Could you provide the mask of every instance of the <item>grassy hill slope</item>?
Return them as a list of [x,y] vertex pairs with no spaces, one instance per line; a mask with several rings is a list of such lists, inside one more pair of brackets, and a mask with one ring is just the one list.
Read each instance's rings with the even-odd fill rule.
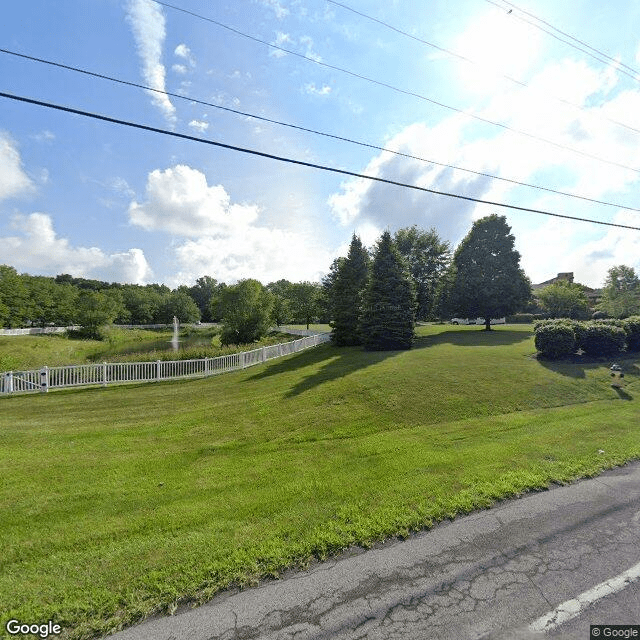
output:
[[404,352],[370,353],[324,346],[235,373],[202,380],[56,392],[37,396],[0,398],[0,501],[5,515],[0,523],[0,600],[9,606],[5,615],[23,620],[56,620],[69,638],[95,637],[157,611],[170,610],[183,601],[200,602],[233,583],[244,584],[356,543],[363,544],[430,526],[433,522],[491,504],[496,499],[589,474],[640,456],[640,369],[632,357],[624,361],[630,386],[618,393],[609,387],[608,363],[545,364],[535,359],[530,327],[502,327],[488,334],[471,327],[421,327],[415,349]]

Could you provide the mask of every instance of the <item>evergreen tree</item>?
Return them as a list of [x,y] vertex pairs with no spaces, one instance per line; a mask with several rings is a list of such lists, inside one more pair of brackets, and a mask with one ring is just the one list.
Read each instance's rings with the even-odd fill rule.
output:
[[414,333],[415,289],[406,264],[394,244],[389,232],[385,231],[378,242],[374,257],[367,287],[364,296],[361,323],[361,335],[366,350],[410,349],[412,345]]
[[364,291],[367,284],[369,268],[369,256],[359,237],[353,234],[347,258],[338,263],[338,269],[332,287],[332,339],[337,346],[348,346],[362,344],[359,325]]
[[319,306],[320,322],[329,323],[333,319],[335,312],[334,304],[335,288],[335,284],[341,263],[347,259],[344,257],[337,257],[332,263],[329,272],[321,279],[321,288],[319,298]]
[[450,279],[449,306],[454,313],[463,317],[481,317],[485,319],[485,330],[491,330],[490,319],[509,315],[518,311],[531,297],[531,284],[519,265],[520,255],[514,248],[515,238],[511,233],[505,217],[494,214],[476,221],[470,231],[455,251]]

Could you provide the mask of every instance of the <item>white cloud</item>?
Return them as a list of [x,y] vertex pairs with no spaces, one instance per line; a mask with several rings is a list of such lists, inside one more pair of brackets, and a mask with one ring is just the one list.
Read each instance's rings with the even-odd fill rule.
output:
[[189,240],[176,248],[176,256],[180,271],[177,277],[177,282],[190,282],[204,273],[211,274],[219,280],[229,283],[246,278],[254,278],[266,283],[284,278],[294,281],[317,280],[326,272],[334,256],[324,248],[317,246],[307,238],[297,233],[279,229],[271,229],[264,227],[248,226],[223,237],[204,236],[198,239]]
[[327,85],[323,85],[320,89],[316,87],[315,83],[309,83],[304,85],[304,89],[307,94],[312,95],[325,96],[331,94],[331,87]]
[[[375,227],[395,229],[416,224],[425,228],[436,227],[444,238],[454,241],[459,239],[469,226],[475,205],[466,201],[358,178],[343,183],[341,192],[332,195],[328,202],[335,217],[345,226],[360,225],[366,223]],[[433,165],[411,158],[382,152],[370,161],[363,174],[430,189],[473,197],[482,197],[490,188],[492,179]],[[452,118],[431,129],[420,123],[408,126],[385,146],[398,152],[418,157],[429,158],[434,149],[438,150],[437,157],[445,163],[457,155],[462,131],[460,118]]]
[[305,55],[309,58],[318,62],[322,62],[322,57],[313,50],[313,46],[314,44],[313,39],[309,36],[302,36],[299,41],[301,45],[305,46],[306,50]]
[[166,34],[165,27],[165,19],[160,7],[149,0],[130,0],[127,9],[127,18],[131,26],[139,55],[142,61],[142,74],[147,84],[157,91],[149,91],[152,101],[163,113],[166,119],[173,124],[176,120],[176,110],[166,94],[160,93],[165,91],[165,68],[162,63],[162,50]]
[[208,186],[205,174],[184,165],[178,165],[163,171],[155,170],[149,174],[146,189],[147,201],[141,204],[134,201],[130,204],[129,211],[130,220],[133,224],[149,230],[162,230],[179,236],[226,235],[253,222],[258,217],[258,209],[255,205],[231,204],[229,196],[222,185]]
[[0,131],[0,201],[12,197],[27,193],[33,190],[34,186],[31,180],[25,172],[23,168],[21,158],[17,146],[7,133]]
[[183,75],[187,73],[188,71],[187,67],[184,65],[179,64],[175,64],[173,65],[172,66],[172,71],[173,71],[178,74]]
[[[557,219],[550,219],[529,233],[516,234],[517,248],[523,255],[522,265],[534,283],[546,281],[560,272],[573,272],[575,281],[597,289],[603,285],[608,269],[616,265],[625,264],[640,272],[640,232],[616,227],[590,227],[584,223]],[[612,219],[613,223],[638,227],[638,216],[629,211],[619,211]],[[580,237],[581,241],[577,246],[574,242],[575,237]]]
[[[573,271],[580,282],[599,287],[608,268],[619,263],[638,265],[640,233],[626,230],[606,231],[606,227],[562,221],[550,221],[537,214],[511,214],[506,209],[468,203],[356,179],[347,181],[328,199],[333,214],[343,225],[354,229],[366,224],[381,229],[417,224],[424,227],[434,226],[443,238],[456,242],[466,233],[472,220],[491,213],[505,213],[515,221],[515,233],[522,255],[522,265],[535,282],[544,281],[560,271]],[[582,62],[563,60],[546,67],[529,81],[530,90],[514,89],[496,96],[479,115],[575,149],[631,167],[640,167],[640,148],[635,134],[615,123],[612,119],[640,130],[640,90],[618,90],[610,69],[597,70]],[[607,164],[504,129],[489,128],[461,115],[444,120],[432,128],[418,122],[405,128],[386,145],[389,149],[514,180],[540,185],[590,198],[633,204],[630,194],[638,189],[639,172]],[[510,183],[379,152],[361,173],[474,197],[582,217],[609,220],[610,209]],[[556,102],[550,94],[583,106],[582,110]],[[638,214],[630,214],[630,226],[639,226]]]
[[16,231],[16,235],[0,237],[0,253],[5,261],[21,271],[54,275],[61,273],[69,273],[79,277],[88,277],[111,281],[138,283],[148,282],[152,274],[151,270],[141,249],[134,248],[118,253],[108,254],[96,247],[72,247],[68,239],[57,236],[50,216],[43,213],[33,213],[27,216],[14,216],[13,227]]
[[205,121],[193,120],[189,122],[189,126],[199,132],[204,133],[209,127],[209,123]]
[[210,186],[202,172],[184,165],[178,165],[163,171],[157,169],[148,175],[145,203],[132,202],[129,209],[131,223],[149,230],[160,230],[186,239],[173,245],[178,266],[175,284],[191,281],[205,273],[227,282],[249,277],[257,278],[265,282],[282,278],[288,278],[297,281],[304,279],[317,279],[328,267],[333,257],[327,250],[301,234],[288,230],[258,226],[259,208],[255,204],[234,204],[222,185]]
[[[279,47],[284,47],[288,44],[293,44],[293,40],[291,38],[289,34],[282,32],[278,31],[276,34],[276,39],[271,43]],[[270,49],[269,56],[278,58],[282,58],[288,54],[286,52],[279,49]]]
[[55,134],[48,130],[44,130],[37,134],[30,136],[33,139],[39,142],[50,142],[56,139]]
[[176,47],[174,51],[174,55],[187,61],[190,66],[193,67],[195,66],[195,60],[193,56],[191,51],[187,45],[182,43]]
[[289,9],[284,6],[277,0],[261,0],[261,4],[272,9],[275,13],[276,17],[280,20],[290,14]]

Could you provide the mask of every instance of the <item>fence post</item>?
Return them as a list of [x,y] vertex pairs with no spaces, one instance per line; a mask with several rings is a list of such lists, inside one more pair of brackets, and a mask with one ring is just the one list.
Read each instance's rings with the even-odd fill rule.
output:
[[241,352],[239,355],[240,367],[242,369],[244,369],[246,365],[245,362],[245,352]]
[[8,395],[9,394],[13,393],[13,373],[14,372],[10,371],[5,373],[5,391]]
[[49,381],[48,368],[49,367],[45,366],[40,370],[40,391],[44,393],[48,393],[48,385]]
[[162,361],[158,360],[156,362],[156,381],[160,381],[161,379],[161,362]]
[[209,367],[210,359],[206,357],[204,358],[205,372],[205,377],[209,375],[210,372]]
[[262,349],[261,358],[261,362],[265,362],[266,351],[266,347],[263,346]]
[[103,386],[107,386],[107,363],[103,361],[102,370],[102,384]]

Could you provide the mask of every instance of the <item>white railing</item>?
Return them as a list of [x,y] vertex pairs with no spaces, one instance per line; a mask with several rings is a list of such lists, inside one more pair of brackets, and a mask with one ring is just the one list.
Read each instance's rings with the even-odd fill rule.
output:
[[298,340],[264,347],[245,352],[209,358],[169,361],[106,363],[45,367],[39,370],[21,371],[11,371],[0,374],[0,394],[7,394],[31,392],[45,392],[53,388],[66,388],[70,387],[156,381],[192,377],[204,377],[246,368],[269,360],[291,354],[330,341],[330,333],[311,335]]

